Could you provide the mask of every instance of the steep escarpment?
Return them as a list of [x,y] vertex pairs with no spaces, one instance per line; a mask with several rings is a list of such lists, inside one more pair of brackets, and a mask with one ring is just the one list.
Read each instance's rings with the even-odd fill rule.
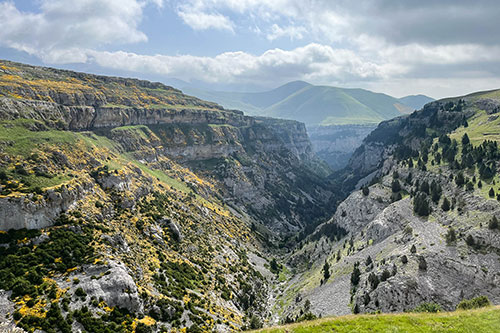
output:
[[[335,214],[329,221],[321,225],[289,256],[288,263],[298,274],[282,289],[283,321],[293,321],[309,311],[315,315],[359,313],[411,311],[420,305],[431,303],[444,310],[454,310],[462,300],[486,295],[495,305],[500,302],[498,289],[500,249],[498,178],[500,151],[498,147],[500,96],[497,90],[429,103],[421,111],[383,123],[368,137],[354,155],[348,168],[343,171],[344,188],[358,187],[338,206]],[[314,264],[308,264],[315,257]]]
[[258,326],[269,316],[268,301],[271,273],[266,259],[282,238],[327,213],[332,193],[324,177],[328,169],[314,158],[304,126],[298,122],[248,117],[237,111],[225,110],[220,106],[191,97],[164,85],[136,80],[104,77],[36,67],[3,61],[0,65],[0,236],[0,278],[1,300],[0,320],[29,330],[144,331],[225,331]]
[[[131,79],[104,77],[3,62],[0,68],[0,106],[3,110],[0,118],[7,122],[28,119],[35,122],[31,125],[39,130],[92,131],[119,143],[120,152],[132,153],[140,160],[157,163],[159,157],[166,156],[197,170],[216,181],[226,197],[241,209],[257,216],[258,221],[279,232],[293,232],[305,224],[312,217],[306,215],[311,209],[320,212],[330,199],[332,193],[321,179],[329,169],[315,158],[303,124],[291,121],[246,117],[242,112],[226,110],[215,104],[184,95],[179,91],[161,84]],[[311,193],[304,201],[302,193]]]

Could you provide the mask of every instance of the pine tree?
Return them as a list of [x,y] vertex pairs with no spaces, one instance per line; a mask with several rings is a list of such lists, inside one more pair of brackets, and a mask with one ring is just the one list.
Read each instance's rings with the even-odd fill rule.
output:
[[326,259],[323,268],[324,283],[326,283],[330,277],[330,267],[327,261]]
[[491,198],[495,197],[495,192],[493,188],[490,188],[489,193],[489,197]]
[[392,182],[391,186],[393,194],[394,193],[401,191],[401,186],[398,180],[396,179],[395,178]]
[[442,210],[446,212],[450,210],[450,204],[449,200],[445,197],[443,201],[442,206],[441,205]]
[[461,142],[462,140],[462,145],[468,145],[470,142],[470,140],[466,132],[463,136]]
[[414,244],[413,244],[410,250],[411,253],[414,254],[416,253],[416,248]]
[[360,277],[361,273],[359,269],[359,262],[357,262],[354,264],[354,268],[353,271],[351,275],[351,283],[353,286],[357,286],[360,280]]

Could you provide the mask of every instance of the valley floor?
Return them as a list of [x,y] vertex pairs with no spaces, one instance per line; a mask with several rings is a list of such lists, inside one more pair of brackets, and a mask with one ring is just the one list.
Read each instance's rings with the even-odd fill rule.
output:
[[264,329],[257,332],[277,333],[282,332],[295,333],[318,332],[405,332],[479,332],[483,333],[496,332],[500,332],[500,306],[495,306],[475,310],[448,312],[444,312],[435,314],[431,313],[408,313],[388,314],[366,315],[353,315],[325,318],[317,320]]

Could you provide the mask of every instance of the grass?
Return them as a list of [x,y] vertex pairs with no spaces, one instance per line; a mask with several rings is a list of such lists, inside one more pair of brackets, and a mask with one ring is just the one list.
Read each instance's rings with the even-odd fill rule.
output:
[[466,132],[472,144],[476,146],[480,144],[485,140],[500,141],[500,118],[498,114],[494,115],[489,115],[484,111],[479,111],[468,121],[469,125],[467,128],[462,126],[453,132],[450,136],[451,139],[455,139],[460,142],[461,138]]
[[187,194],[191,193],[192,191],[186,184],[165,174],[163,171],[150,169],[146,166],[140,162],[135,160],[131,160],[131,162],[144,172],[158,179],[169,186]]
[[29,156],[35,147],[48,143],[55,144],[67,145],[75,143],[78,140],[76,134],[71,132],[54,130],[40,131],[31,131],[29,128],[30,125],[34,125],[37,121],[24,119],[16,119],[18,120],[4,121],[0,123],[0,143],[6,143],[5,145],[4,152],[13,155]]
[[415,332],[419,333],[436,332],[480,332],[484,333],[493,332],[500,332],[500,306],[496,306],[473,310],[466,311],[444,312],[435,314],[427,313],[408,313],[388,314],[366,315],[351,315],[339,317],[328,318],[260,330],[259,332],[277,333],[282,332],[297,333],[330,332],[368,332],[372,333],[377,332]]

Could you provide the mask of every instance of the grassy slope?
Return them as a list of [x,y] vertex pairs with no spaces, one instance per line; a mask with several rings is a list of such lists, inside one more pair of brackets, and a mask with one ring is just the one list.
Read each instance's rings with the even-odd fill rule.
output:
[[315,332],[423,332],[500,332],[500,306],[495,306],[476,310],[449,312],[444,312],[436,314],[424,313],[387,314],[369,315],[351,315],[333,318],[327,318],[306,322],[262,330],[258,332],[294,332],[298,333]]
[[412,109],[404,105],[397,99],[384,94],[375,93],[362,89],[347,89],[325,86],[314,86],[300,81],[292,82],[270,91],[259,93],[220,92],[189,89],[185,91],[204,99],[215,101],[228,108],[240,109],[253,115],[262,115],[296,120],[304,122],[309,125],[318,124],[326,125],[343,124],[360,124],[375,123],[398,116]]

